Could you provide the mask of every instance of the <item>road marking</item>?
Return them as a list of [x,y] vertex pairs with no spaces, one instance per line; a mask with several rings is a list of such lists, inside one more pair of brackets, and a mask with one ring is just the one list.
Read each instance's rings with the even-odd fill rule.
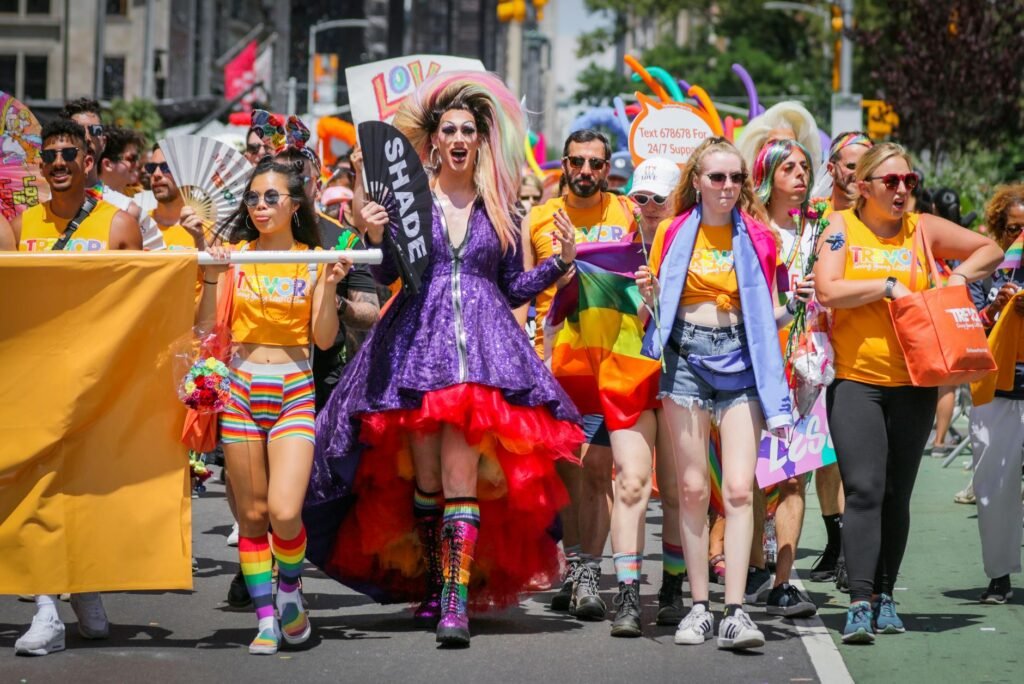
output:
[[[836,645],[817,612],[809,618],[791,620],[798,634],[819,679],[822,684],[853,684],[854,682]],[[790,582],[802,592],[807,593],[801,580],[794,567]]]

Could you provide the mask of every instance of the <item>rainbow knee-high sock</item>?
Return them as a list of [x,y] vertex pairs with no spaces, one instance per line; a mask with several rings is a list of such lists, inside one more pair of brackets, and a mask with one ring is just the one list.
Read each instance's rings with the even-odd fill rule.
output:
[[305,530],[302,526],[297,536],[292,539],[284,539],[276,533],[272,533],[272,540],[273,552],[278,561],[279,593],[294,593],[298,588],[306,550],[307,539]]
[[642,560],[642,555],[638,552],[630,552],[626,553],[614,553],[613,558],[617,579],[620,583],[630,584],[633,583],[639,583],[640,579]]
[[663,562],[663,569],[666,574],[675,576],[679,576],[686,573],[686,564],[681,546],[671,544],[666,542],[662,542]]
[[274,620],[274,609],[272,597],[272,555],[268,538],[264,535],[260,537],[240,537],[238,545],[241,569],[245,582],[254,605],[257,617],[261,622],[267,619]]

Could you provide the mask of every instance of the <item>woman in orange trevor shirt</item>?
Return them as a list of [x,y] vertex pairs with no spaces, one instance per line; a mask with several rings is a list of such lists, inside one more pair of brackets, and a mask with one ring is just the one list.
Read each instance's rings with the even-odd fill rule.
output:
[[[205,267],[199,319],[208,330],[214,318],[217,290],[234,287],[230,332],[238,350],[231,362],[231,397],[219,423],[240,526],[239,546],[240,565],[258,616],[259,630],[248,651],[254,654],[276,654],[281,637],[290,645],[306,642],[311,631],[299,590],[300,571],[305,557],[306,535],[300,516],[312,465],[315,429],[314,386],[310,362],[311,342],[325,350],[333,345],[339,325],[333,293],[338,282],[346,276],[352,262],[340,257],[338,263],[324,266],[301,263],[233,266],[229,271],[226,264]],[[313,206],[303,191],[303,180],[292,167],[267,160],[256,167],[243,195],[243,202],[233,218],[230,240],[241,251],[285,250],[305,251],[320,250]],[[272,553],[278,560],[279,581],[275,615],[271,576]],[[226,251],[216,248],[210,250],[225,258]]]
[[[875,633],[892,634],[905,632],[891,595],[906,546],[910,521],[909,504],[922,453],[934,418],[937,389],[913,386],[890,317],[887,302],[926,288],[928,269],[923,254],[915,253],[914,240],[922,216],[906,211],[907,201],[918,180],[907,152],[899,145],[885,142],[870,149],[858,162],[855,173],[855,207],[831,215],[815,268],[817,301],[834,310],[832,341],[835,353],[836,380],[827,390],[827,410],[846,497],[842,543],[848,571],[851,601],[843,636],[845,643],[873,643]],[[936,258],[962,261],[949,278],[949,284],[959,285],[988,276],[1000,262],[1003,253],[992,240],[930,214],[925,222],[926,238]],[[910,282],[911,263],[918,260],[915,282]]]

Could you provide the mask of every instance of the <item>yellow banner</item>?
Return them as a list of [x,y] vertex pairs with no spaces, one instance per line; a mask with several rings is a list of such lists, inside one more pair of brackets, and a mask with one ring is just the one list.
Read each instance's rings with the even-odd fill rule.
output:
[[185,410],[177,396],[168,350],[172,342],[189,333],[193,321],[196,254],[142,253],[63,255],[0,254],[0,348],[0,594],[22,594],[191,588],[191,518],[187,452],[179,441]]

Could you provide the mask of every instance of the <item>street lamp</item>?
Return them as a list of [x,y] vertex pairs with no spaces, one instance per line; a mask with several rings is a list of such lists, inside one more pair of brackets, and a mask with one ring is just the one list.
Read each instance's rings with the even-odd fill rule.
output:
[[364,19],[343,19],[336,20],[321,21],[311,25],[309,30],[308,53],[307,109],[307,114],[312,112],[314,93],[314,63],[316,51],[316,36],[319,31],[337,28],[369,28],[370,22]]

